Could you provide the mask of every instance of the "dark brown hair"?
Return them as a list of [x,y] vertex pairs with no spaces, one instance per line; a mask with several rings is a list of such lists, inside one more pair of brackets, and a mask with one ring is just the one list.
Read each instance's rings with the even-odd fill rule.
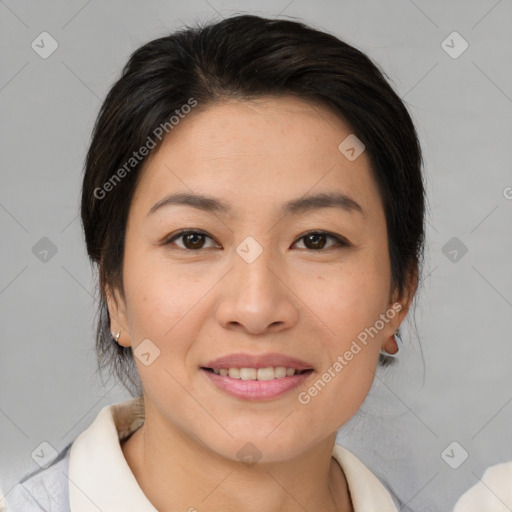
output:
[[217,22],[185,28],[147,43],[133,53],[104,101],[95,124],[92,140],[86,159],[81,201],[81,215],[88,255],[99,271],[99,302],[96,339],[99,368],[109,367],[133,395],[141,395],[141,389],[131,350],[115,343],[111,334],[105,291],[106,284],[124,293],[122,275],[125,232],[130,204],[146,157],[134,159],[134,154],[151,140],[156,148],[161,139],[154,136],[162,125],[170,132],[171,118],[180,115],[185,105],[195,101],[198,109],[207,108],[209,104],[228,98],[250,99],[271,95],[292,95],[326,105],[349,124],[356,135],[364,144],[372,165],[372,171],[382,197],[387,225],[393,289],[401,294],[418,276],[423,256],[425,202],[420,149],[414,125],[404,104],[375,65],[365,54],[334,36],[299,22],[279,19],[268,19],[252,15],[239,15]]

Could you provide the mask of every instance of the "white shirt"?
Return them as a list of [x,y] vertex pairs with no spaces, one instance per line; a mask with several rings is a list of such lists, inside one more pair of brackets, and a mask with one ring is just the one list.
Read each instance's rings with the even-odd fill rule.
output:
[[[120,441],[136,430],[144,422],[144,406],[141,397],[103,407],[89,427],[78,436],[65,457],[42,472],[19,484],[5,497],[8,512],[29,512],[47,510],[60,512],[157,512],[138,484],[122,452]],[[336,444],[332,454],[344,471],[355,512],[398,512],[391,495],[375,475],[350,451]]]
[[455,506],[453,512],[510,512],[512,509],[512,462],[508,462],[495,465],[488,468],[484,473],[481,480],[460,497]]

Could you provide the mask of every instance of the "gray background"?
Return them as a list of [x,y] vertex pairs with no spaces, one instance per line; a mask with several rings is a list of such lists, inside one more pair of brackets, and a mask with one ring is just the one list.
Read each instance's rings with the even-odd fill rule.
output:
[[[33,2],[0,0],[1,63],[0,67],[1,153],[0,224],[0,478],[6,495],[20,477],[38,467],[30,455],[44,440],[58,451],[85,429],[102,407],[130,397],[112,379],[104,382],[96,372],[94,348],[95,278],[86,256],[78,214],[83,160],[96,114],[102,101],[132,51],[149,40],[165,35],[185,22],[225,17],[240,12],[299,18],[309,24],[331,32],[367,53],[385,72],[410,109],[423,144],[430,210],[427,237],[428,246],[423,285],[416,303],[416,324],[405,330],[405,344],[399,365],[378,374],[373,391],[359,413],[341,430],[339,439],[389,482],[412,511],[450,510],[458,496],[481,476],[486,466],[512,459],[512,376],[509,369],[512,361],[512,235],[512,116],[512,1],[464,1],[321,1],[291,0],[254,2],[208,0],[127,2],[90,0]],[[44,60],[30,46],[43,31],[48,31],[60,46]],[[441,454],[454,441],[460,444],[444,453],[454,466],[467,450],[470,457],[455,470],[446,463]],[[37,245],[46,236],[58,251],[44,258]],[[470,44],[466,51],[455,59],[445,51],[460,52],[462,41],[448,37],[455,30]]]

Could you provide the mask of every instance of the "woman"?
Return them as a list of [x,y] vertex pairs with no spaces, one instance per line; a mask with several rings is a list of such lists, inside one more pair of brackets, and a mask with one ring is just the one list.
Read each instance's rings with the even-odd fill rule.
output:
[[21,482],[6,498],[13,510],[129,511],[202,510],[387,512],[397,510],[391,492],[356,456],[335,442],[337,430],[355,414],[369,392],[378,363],[384,364],[398,351],[396,334],[409,309],[418,285],[424,238],[424,195],[420,150],[414,126],[404,105],[368,57],[335,37],[299,23],[242,15],[201,27],[185,29],[142,46],[131,57],[101,108],[87,157],[82,192],[82,218],[88,254],[99,270],[100,311],[96,343],[101,366],[111,366],[135,398],[103,409],[91,425],[48,468]]

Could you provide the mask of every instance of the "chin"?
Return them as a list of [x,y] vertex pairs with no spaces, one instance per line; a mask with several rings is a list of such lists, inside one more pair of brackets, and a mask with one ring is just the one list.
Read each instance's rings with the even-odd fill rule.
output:
[[285,461],[296,458],[307,449],[312,440],[310,436],[294,436],[293,433],[300,432],[300,429],[283,429],[279,432],[276,431],[268,435],[269,430],[255,429],[253,433],[251,429],[247,429],[243,435],[236,435],[232,438],[219,440],[201,440],[206,445],[219,456],[229,460],[242,462],[249,466],[258,463],[267,463]]

